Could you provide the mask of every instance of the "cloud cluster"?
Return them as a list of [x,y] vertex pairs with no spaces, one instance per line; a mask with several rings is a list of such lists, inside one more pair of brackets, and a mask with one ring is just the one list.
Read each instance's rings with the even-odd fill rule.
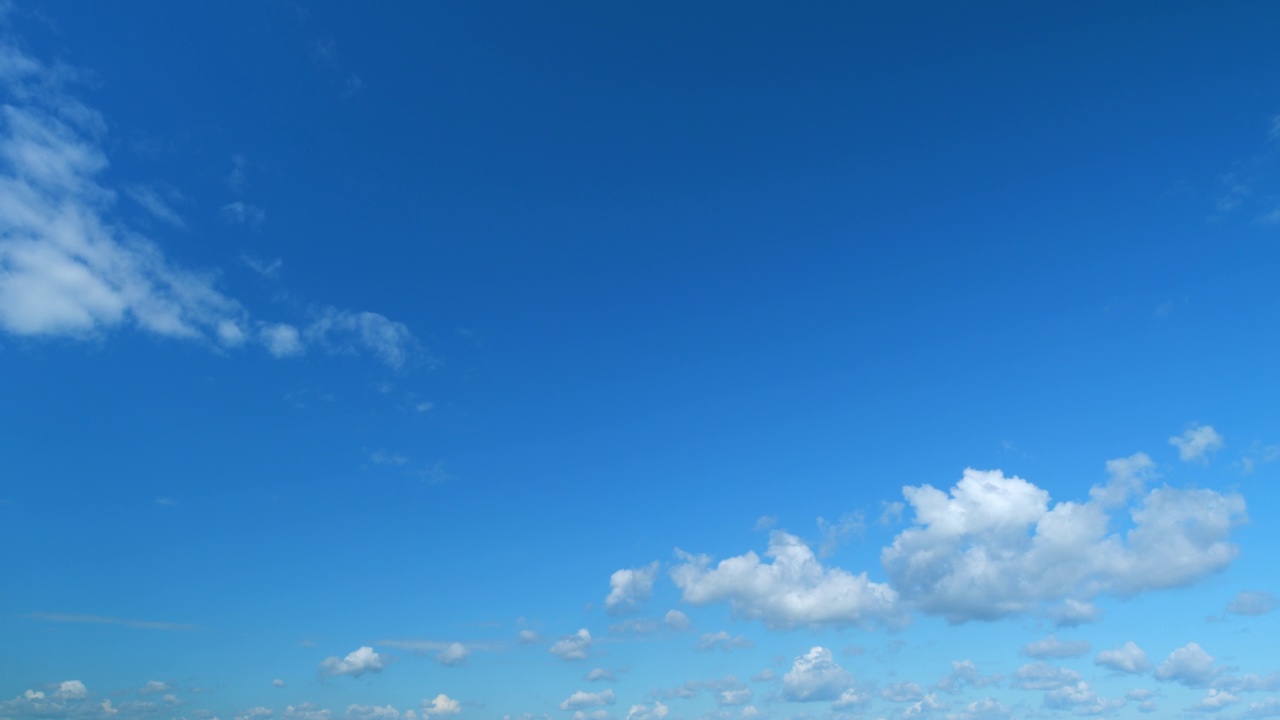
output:
[[592,645],[592,638],[590,632],[585,628],[581,628],[577,633],[563,637],[557,641],[550,647],[549,652],[559,658],[568,661],[586,659]]
[[1211,490],[1162,487],[1149,491],[1128,509],[1132,525],[1126,532],[1114,532],[1112,510],[1140,492],[1143,481],[1153,475],[1151,459],[1141,454],[1108,465],[1113,475],[1109,484],[1094,488],[1089,501],[1051,503],[1048,492],[1021,478],[996,471],[965,470],[962,479],[946,493],[928,485],[904,488],[904,495],[915,512],[914,526],[901,532],[881,556],[893,588],[918,609],[957,622],[994,619],[1042,609],[1046,604],[1067,601],[1089,608],[1088,600],[1103,592],[1128,597],[1151,590],[1186,585],[1226,567],[1239,551],[1228,539],[1231,530],[1245,519],[1245,502],[1237,493],[1224,495]]
[[738,616],[749,619],[760,619],[772,628],[789,628],[806,625],[858,625],[891,618],[898,596],[889,586],[868,580],[866,573],[855,575],[839,568],[826,568],[819,561],[810,547],[797,537],[782,531],[771,531],[766,556],[773,562],[765,562],[754,552],[726,559],[713,566],[710,557],[677,551],[680,562],[669,572],[685,601],[697,605],[727,601]]

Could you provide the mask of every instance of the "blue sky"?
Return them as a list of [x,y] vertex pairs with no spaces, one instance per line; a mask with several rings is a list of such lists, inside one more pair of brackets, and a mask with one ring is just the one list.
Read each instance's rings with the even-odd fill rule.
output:
[[542,4],[12,3],[0,10],[0,704],[0,720],[626,720],[840,718],[1280,717],[1276,548],[1280,443],[1275,375],[1280,215],[1280,11],[1274,5],[938,3],[788,7],[753,3]]

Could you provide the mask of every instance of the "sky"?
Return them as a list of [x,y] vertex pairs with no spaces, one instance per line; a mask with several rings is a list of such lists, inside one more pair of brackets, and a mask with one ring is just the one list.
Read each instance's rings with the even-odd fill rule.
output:
[[1280,541],[1280,341],[1280,8],[1272,3],[537,3],[13,2],[0,14],[0,720],[727,720],[1280,717],[1280,583],[1273,556]]

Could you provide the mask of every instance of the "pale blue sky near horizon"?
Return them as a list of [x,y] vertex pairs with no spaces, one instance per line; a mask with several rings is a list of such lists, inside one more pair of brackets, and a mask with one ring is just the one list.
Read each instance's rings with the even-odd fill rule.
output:
[[828,718],[1280,717],[1275,513],[1280,512],[1276,271],[1280,264],[1280,9],[1266,3],[679,4],[10,3],[0,10],[0,451],[0,720],[429,720],[439,718],[606,720]]

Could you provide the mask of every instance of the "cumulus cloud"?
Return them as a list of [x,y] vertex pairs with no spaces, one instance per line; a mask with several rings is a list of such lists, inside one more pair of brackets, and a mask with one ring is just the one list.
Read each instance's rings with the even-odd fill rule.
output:
[[348,675],[355,677],[359,677],[365,673],[382,671],[386,664],[384,658],[368,646],[363,646],[343,657],[332,656],[324,660],[320,665],[321,671],[331,676]]
[[993,619],[1043,609],[1047,603],[1084,602],[1103,592],[1126,597],[1157,589],[1188,585],[1209,574],[1224,569],[1239,552],[1228,540],[1231,530],[1246,519],[1243,497],[1202,489],[1156,488],[1139,497],[1128,509],[1134,526],[1124,533],[1111,533],[1110,507],[1137,490],[1134,468],[1146,465],[1140,454],[1112,467],[1112,482],[1095,490],[1090,501],[1050,503],[1049,492],[1021,478],[994,471],[966,469],[961,480],[947,493],[928,485],[904,488],[904,496],[915,511],[914,526],[900,532],[880,556],[895,591],[922,611],[943,616],[953,623]]
[[289,705],[281,715],[281,720],[331,720],[332,716],[332,712],[328,709],[319,707],[316,704],[307,702],[297,706]]
[[1207,454],[1221,449],[1224,445],[1224,438],[1209,425],[1198,425],[1190,428],[1180,435],[1169,437],[1168,443],[1178,448],[1180,459],[1185,462],[1207,458]]
[[968,704],[958,712],[948,716],[948,720],[1010,720],[1013,716],[1010,709],[992,698],[988,697]]
[[1099,715],[1118,708],[1124,705],[1124,700],[1113,700],[1099,697],[1087,682],[1079,681],[1078,682],[1051,690],[1045,694],[1044,703],[1046,707],[1060,709],[1068,709],[1080,715]]
[[1257,616],[1271,612],[1280,606],[1280,602],[1274,594],[1262,591],[1240,591],[1227,606],[1227,611],[1234,614]]
[[653,703],[632,705],[627,714],[625,720],[662,720],[667,717],[669,710],[664,704],[659,701],[654,701]]
[[1081,674],[1069,668],[1054,666],[1041,662],[1021,666],[1013,675],[1010,682],[1011,687],[1019,689],[1048,691],[1077,685],[1082,679]]
[[579,690],[575,692],[559,704],[560,710],[577,710],[615,704],[615,692],[611,689],[607,689],[601,692],[591,693]]
[[1145,672],[1151,668],[1151,664],[1145,651],[1132,641],[1128,641],[1123,645],[1114,649],[1102,651],[1095,658],[1095,663],[1115,671],[1133,674]]
[[834,661],[832,653],[829,649],[816,645],[803,655],[796,658],[791,669],[783,676],[782,695],[784,699],[797,702],[828,701],[836,700],[853,685],[854,679],[852,675]]
[[736,615],[749,619],[760,619],[773,628],[790,628],[803,625],[859,626],[871,620],[885,620],[895,615],[897,593],[887,585],[870,581],[865,573],[855,575],[839,568],[826,568],[820,563],[811,549],[799,538],[782,531],[772,531],[766,556],[773,562],[763,562],[754,551],[724,560],[712,567],[711,557],[676,551],[681,562],[669,572],[685,601],[697,605],[727,601]]
[[460,713],[461,707],[459,701],[451,698],[445,694],[441,693],[433,699],[429,701],[423,700],[421,704],[423,715],[428,718],[431,717],[455,715]]
[[1030,657],[1039,659],[1080,657],[1088,653],[1091,648],[1090,642],[1084,641],[1060,641],[1054,634],[1043,639],[1023,645],[1022,653]]
[[1238,698],[1231,693],[1210,688],[1206,694],[1192,709],[1197,711],[1206,712],[1217,712],[1229,705],[1238,702]]
[[592,638],[588,629],[582,628],[574,634],[563,637],[555,642],[548,651],[562,660],[580,660],[586,658],[592,645]]
[[652,596],[653,582],[660,566],[656,561],[644,567],[618,570],[611,575],[610,580],[611,590],[604,602],[606,610],[613,614],[634,611]]
[[455,666],[463,663],[470,654],[470,650],[466,646],[461,643],[455,642],[451,642],[439,651],[435,657],[440,664],[448,666]]
[[914,702],[921,700],[925,694],[922,687],[918,683],[907,681],[903,681],[890,684],[880,690],[880,697],[891,702],[901,703]]
[[614,682],[616,679],[613,673],[606,669],[597,667],[588,672],[583,679],[589,682],[605,681]]
[[677,631],[682,631],[690,627],[691,622],[686,614],[678,610],[673,609],[667,612],[662,621],[670,628]]
[[417,715],[410,710],[403,714],[397,709],[391,705],[381,706],[354,704],[349,704],[345,712],[345,717],[351,720],[415,720]]
[[745,649],[754,647],[754,643],[750,640],[743,636],[733,636],[724,630],[714,633],[704,633],[696,644],[695,649],[699,651],[706,651],[714,649],[719,649],[726,652],[735,649]]
[[1164,662],[1157,668],[1154,674],[1157,679],[1176,682],[1192,687],[1205,687],[1219,674],[1220,670],[1214,666],[1214,658],[1195,642],[1191,642],[1186,645],[1171,652]]

